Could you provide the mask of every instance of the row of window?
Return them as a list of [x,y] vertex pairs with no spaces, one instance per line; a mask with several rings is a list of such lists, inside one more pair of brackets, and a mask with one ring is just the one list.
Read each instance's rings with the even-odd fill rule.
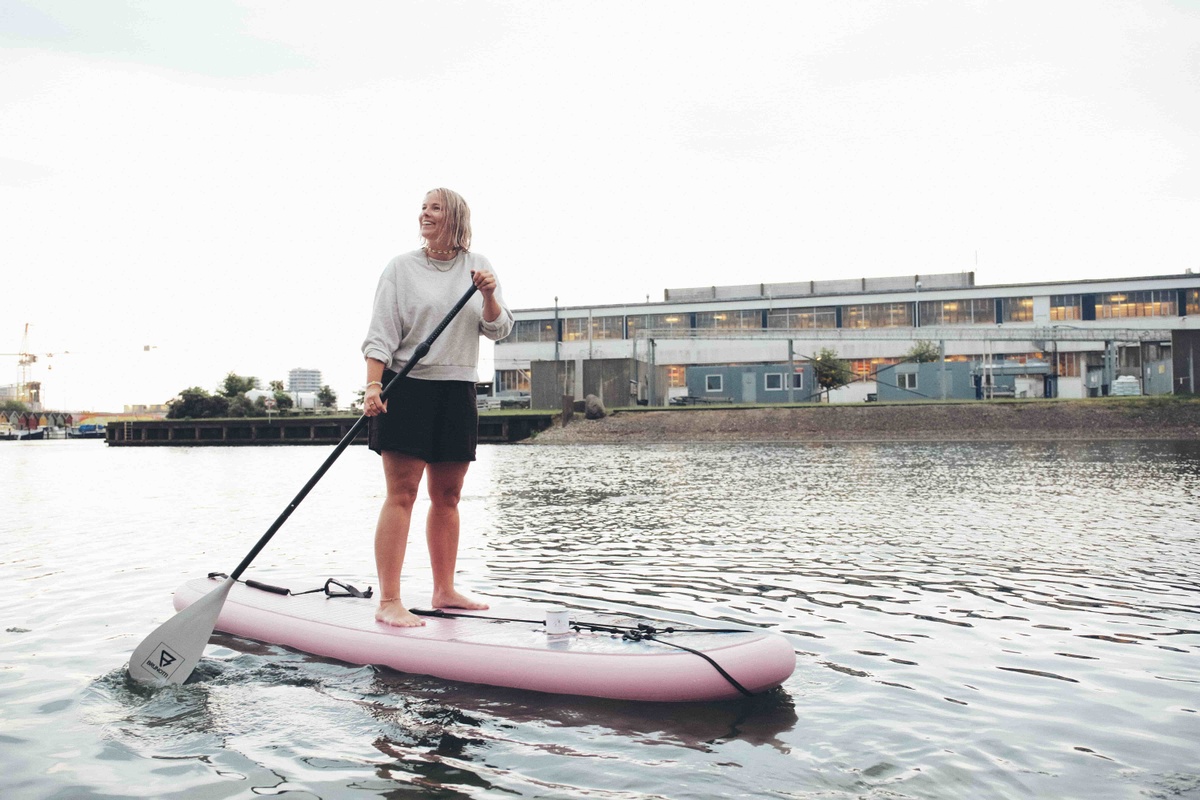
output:
[[[1052,354],[1035,353],[1021,354],[1007,354],[1003,359],[1010,362],[1045,361],[1055,363],[1055,374],[1060,377],[1080,377],[1086,369],[1088,354],[1075,352]],[[496,392],[509,391],[530,392],[530,374],[528,370],[497,370],[495,374],[495,388]],[[870,359],[856,359],[849,362],[853,373],[860,380],[872,380],[878,368],[902,362],[901,358],[874,358]],[[686,365],[672,365],[667,368],[669,387],[682,387],[686,385]],[[783,391],[786,387],[786,372],[766,373],[763,387],[768,391]],[[706,376],[706,392],[723,392],[723,379],[720,374]],[[983,361],[983,355],[957,355],[948,357],[947,361]],[[793,389],[803,389],[803,373],[797,371],[793,378]],[[1121,353],[1138,352],[1133,348],[1128,348]],[[1138,364],[1126,364],[1123,359],[1121,366],[1138,366]],[[1091,354],[1095,358],[1100,358],[1099,354]]]
[[[507,343],[603,340],[634,338],[641,329],[692,330],[831,329],[842,328],[857,329],[949,325],[974,325],[1033,321],[1033,297],[1015,297],[844,305],[663,314],[597,316],[561,319],[561,340],[555,319],[517,321]],[[1052,295],[1050,299],[1050,321],[1059,322],[1200,314],[1200,289],[1182,290],[1151,290],[1103,294]]]

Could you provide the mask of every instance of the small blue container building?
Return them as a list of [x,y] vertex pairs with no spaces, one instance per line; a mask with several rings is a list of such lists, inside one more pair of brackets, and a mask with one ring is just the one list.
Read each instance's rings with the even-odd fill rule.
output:
[[815,380],[815,372],[811,364],[798,362],[794,364],[770,365],[689,366],[686,371],[687,397],[683,402],[697,403],[716,402],[761,404],[799,402],[819,402],[820,392]]

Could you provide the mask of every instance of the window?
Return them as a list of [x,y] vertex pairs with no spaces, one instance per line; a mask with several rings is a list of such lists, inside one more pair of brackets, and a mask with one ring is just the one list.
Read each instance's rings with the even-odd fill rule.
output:
[[1159,316],[1177,316],[1177,302],[1175,292],[1171,290],[1150,290],[1098,295],[1096,302],[1096,319]]
[[1051,295],[1050,321],[1069,321],[1082,319],[1082,295]]
[[923,325],[995,324],[995,302],[989,298],[972,298],[968,299],[937,301],[920,301],[920,319]]
[[913,307],[911,303],[882,303],[878,304],[848,305],[844,307],[843,322],[843,327],[860,329],[871,328],[904,327],[913,325]]
[[739,310],[704,312],[696,313],[696,328],[701,329],[740,330],[755,329],[762,329],[762,310]]
[[1200,314],[1200,289],[1191,289],[1186,291],[1186,311],[1187,315]]
[[585,317],[578,318],[568,318],[563,320],[563,342],[576,341],[585,341],[588,339],[589,325],[589,320]]
[[495,392],[516,391],[528,393],[530,389],[530,378],[528,370],[496,370],[495,375],[495,381],[494,388]]
[[1033,302],[1032,297],[1018,297],[1014,298],[1001,298],[1001,322],[1029,322],[1033,320]]
[[775,309],[768,312],[767,323],[767,328],[788,329],[831,329],[837,327],[836,318],[836,309],[832,305],[822,307],[814,307]]
[[671,365],[667,367],[668,381],[668,386],[674,388],[687,387],[686,376],[686,367],[681,365]]
[[723,392],[723,376],[718,374],[716,375],[706,375],[705,379],[706,383],[705,388],[706,392]]
[[592,317],[591,334],[592,340],[619,339],[624,338],[624,316],[619,316]]
[[544,319],[542,320],[524,320],[516,321],[512,333],[508,339],[509,343],[546,342],[556,341],[556,328],[554,319]]
[[764,389],[767,391],[780,391],[784,389],[783,373],[766,373],[764,376]]
[[691,328],[690,313],[675,313],[673,314],[643,315],[631,315],[627,317],[628,332],[631,338],[635,337],[638,331],[649,329],[668,329],[675,330]]
[[913,391],[917,390],[917,373],[898,373],[896,376],[897,387],[901,389]]
[[805,375],[801,372],[797,372],[792,374],[792,389],[804,389],[804,384],[803,379]]
[[1071,353],[1059,353],[1057,357],[1056,374],[1060,377],[1080,377],[1081,371],[1080,372],[1081,353],[1069,352]]

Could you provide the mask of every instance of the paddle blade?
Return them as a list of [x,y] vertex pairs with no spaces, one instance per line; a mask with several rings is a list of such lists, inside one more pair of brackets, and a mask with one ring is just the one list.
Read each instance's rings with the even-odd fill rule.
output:
[[152,632],[133,652],[128,667],[130,677],[142,684],[157,686],[184,683],[198,663],[214,629],[221,610],[236,579],[228,578],[210,592],[179,612]]

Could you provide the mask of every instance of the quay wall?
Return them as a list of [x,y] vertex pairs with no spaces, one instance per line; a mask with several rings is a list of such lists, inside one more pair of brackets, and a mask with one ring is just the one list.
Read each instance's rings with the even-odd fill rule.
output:
[[[272,419],[258,418],[158,420],[111,423],[107,426],[106,442],[109,446],[132,447],[157,446],[262,446],[285,445],[335,445],[350,432],[359,417],[323,416],[281,417]],[[558,416],[550,413],[542,414],[491,412],[482,412],[479,423],[479,442],[502,443],[521,440],[549,427]],[[364,425],[351,444],[367,444],[367,431]]]

